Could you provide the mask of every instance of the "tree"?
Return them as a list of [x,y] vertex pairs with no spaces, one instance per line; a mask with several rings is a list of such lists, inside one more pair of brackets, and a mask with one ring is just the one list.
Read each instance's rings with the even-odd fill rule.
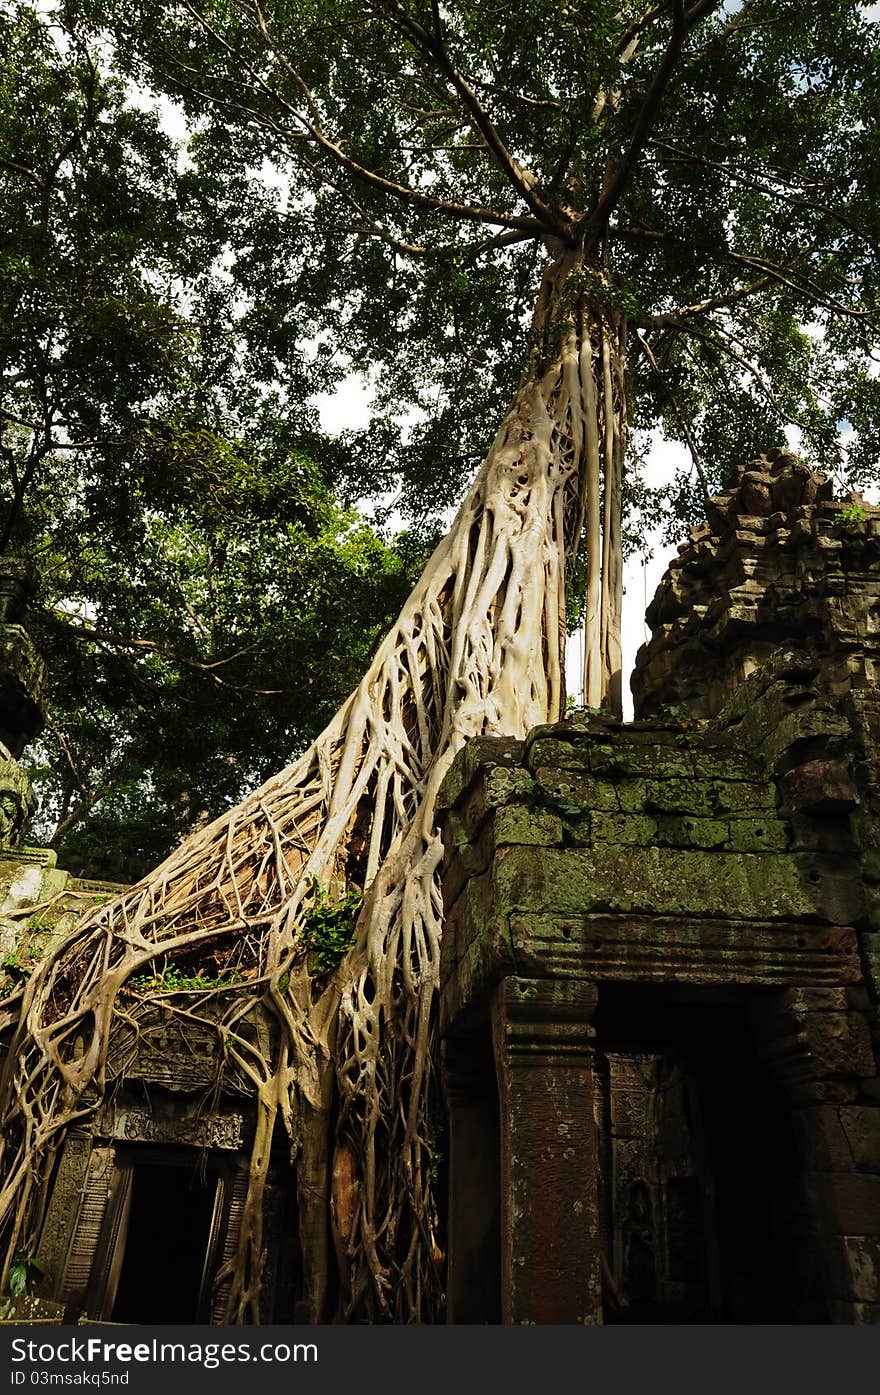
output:
[[[177,150],[150,109],[135,104],[120,73],[76,24],[19,2],[0,17],[5,64],[0,93],[0,421],[0,550],[28,556],[37,586],[31,624],[50,665],[50,727],[34,758],[42,806],[40,832],[79,873],[131,881],[154,865],[195,822],[208,820],[304,746],[321,728],[362,670],[375,640],[406,596],[406,563],[332,497],[336,460],[304,403],[295,343],[276,334],[271,361],[251,347],[235,312],[235,288],[221,272],[222,238],[199,174],[178,167]],[[233,192],[256,220],[268,195],[258,182],[242,174]]]
[[[877,391],[870,358],[876,323],[876,29],[851,2],[811,10],[767,0],[523,5],[513,14],[464,3],[268,3],[250,0],[139,1],[113,11],[112,31],[136,74],[176,95],[198,126],[197,156],[204,171],[271,158],[291,181],[279,239],[232,216],[228,231],[242,289],[276,257],[275,305],[294,305],[357,364],[381,364],[383,406],[426,399],[428,374],[437,383],[435,416],[396,457],[411,483],[457,476],[518,363],[520,383],[448,537],[438,547],[362,682],[309,751],[225,817],[190,839],[126,898],[88,920],[35,977],[26,999],[9,1077],[20,1093],[7,1117],[8,1205],[28,1225],[27,1186],[51,1157],[27,1150],[22,1120],[56,1140],[82,1091],[104,1071],[119,987],[156,957],[234,965],[279,1028],[277,1051],[261,1055],[248,1043],[240,995],[226,1009],[231,1058],[255,1089],[260,1113],[241,1248],[233,1266],[230,1318],[257,1314],[262,1190],[270,1134],[280,1121],[297,1150],[304,1259],[319,1314],[328,1262],[318,1195],[330,1175],[345,1314],[408,1320],[437,1311],[433,1032],[442,917],[434,805],[441,778],[466,738],[484,732],[518,735],[561,714],[566,573],[583,535],[586,543],[587,703],[620,704],[621,511],[632,410],[687,440],[705,494],[714,475],[796,422],[807,451],[838,464],[840,422],[854,425],[847,465],[864,472],[875,455]],[[329,981],[307,952],[328,902],[349,907],[352,886],[365,894],[350,952]],[[530,327],[523,328],[523,288],[534,274],[540,282]],[[64,1011],[52,1020],[46,1007],[58,982],[67,984]],[[339,1123],[328,1151],[327,1115],[335,1091]],[[203,1000],[188,996],[185,1009],[211,1019]],[[84,1055],[69,1045],[93,1020]]]

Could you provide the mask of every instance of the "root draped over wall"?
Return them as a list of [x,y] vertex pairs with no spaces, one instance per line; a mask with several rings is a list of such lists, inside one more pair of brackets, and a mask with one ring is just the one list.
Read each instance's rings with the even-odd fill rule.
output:
[[[545,272],[535,313],[532,354],[516,397],[447,537],[441,542],[360,685],[307,753],[224,816],[188,837],[155,872],[110,904],[94,911],[40,964],[27,985],[3,1077],[0,1209],[7,1258],[35,1249],[54,1159],[71,1123],[91,1116],[134,1058],[139,1031],[158,1005],[185,1023],[210,1027],[221,1047],[219,1090],[233,1079],[256,1100],[256,1127],[239,1249],[217,1278],[228,1322],[259,1322],[263,1197],[273,1136],[283,1128],[296,1166],[306,1295],[312,1321],[327,1318],[327,1274],[335,1251],[342,1317],[372,1321],[426,1321],[441,1315],[442,1234],[436,1196],[436,1122],[441,1108],[435,1058],[442,905],[437,875],[442,850],[433,820],[438,788],[456,752],[472,735],[520,735],[563,712],[566,570],[587,527],[587,703],[620,705],[620,484],[626,431],[625,320],[597,304],[582,274],[582,253],[567,250]],[[365,890],[351,948],[332,975],[311,973],[306,933],[318,905],[340,900],[350,886]],[[162,979],[171,963],[211,977],[209,987],[171,988]],[[271,1052],[257,1045],[254,1013],[268,1013],[274,1023]]]

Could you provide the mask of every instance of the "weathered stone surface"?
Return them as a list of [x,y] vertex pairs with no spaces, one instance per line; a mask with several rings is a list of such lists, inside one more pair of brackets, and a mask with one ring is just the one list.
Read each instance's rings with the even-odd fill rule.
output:
[[717,811],[718,805],[715,783],[696,779],[671,778],[663,780],[648,780],[646,788],[646,806],[651,812],[710,816]]
[[521,765],[522,743],[507,738],[473,738],[456,755],[440,787],[437,800],[438,813],[455,806],[476,775],[485,765],[510,767],[517,770]]
[[596,1003],[596,987],[587,983],[537,983],[510,977],[497,990],[491,1005],[501,1099],[502,1317],[508,1324],[601,1323],[601,1296],[599,1250],[598,1139],[595,1121],[596,1087],[589,1021]]
[[732,819],[729,825],[729,841],[731,849],[738,851],[782,851],[789,846],[791,839],[790,828],[783,822],[773,818],[748,817]]
[[710,529],[694,533],[663,581],[647,613],[654,637],[639,653],[633,682],[637,713],[647,715],[665,702],[685,703],[698,716],[715,715],[741,682],[785,639],[796,645],[805,639],[834,661],[849,681],[871,677],[878,639],[871,604],[880,511],[855,495],[839,504],[830,502],[830,483],[819,481],[802,463],[787,455],[779,472],[768,456],[734,480],[725,494],[710,502]]
[[659,914],[725,916],[763,921],[815,916],[813,902],[805,892],[792,860],[781,854],[714,853],[666,848],[597,844],[592,850],[511,848],[498,851],[494,866],[496,902],[507,909],[564,912],[611,910],[626,913],[637,911]]
[[658,845],[685,848],[717,849],[731,843],[731,830],[729,822],[725,820],[692,816],[658,815],[655,821],[656,827],[656,841]]
[[804,811],[837,813],[853,808],[860,800],[848,760],[833,761],[814,759],[792,769],[780,779],[780,791],[783,807]]
[[608,781],[602,780],[579,770],[541,766],[534,770],[535,798],[551,807],[554,801],[560,800],[576,805],[584,810],[615,811],[620,807],[618,799],[618,786]]
[[636,844],[644,847],[650,845],[657,840],[657,821],[646,816],[637,814],[610,814],[598,812],[591,816],[590,829],[593,843]]
[[880,1107],[853,1104],[841,1107],[819,1106],[812,1109],[796,1111],[793,1116],[803,1149],[811,1167],[818,1171],[855,1171],[880,1173]]
[[880,1176],[859,1175],[854,1173],[815,1173],[815,1185],[821,1202],[834,1221],[839,1233],[848,1236],[880,1236]]
[[562,843],[562,818],[546,809],[533,809],[517,804],[511,804],[497,810],[494,821],[494,838],[496,847],[518,844],[538,846],[554,846]]
[[880,1291],[880,1236],[842,1236],[839,1241],[832,1243],[831,1252],[833,1258],[832,1277],[837,1297],[859,1303],[871,1303]]
[[[858,980],[859,970],[854,931],[843,927],[804,926],[798,922],[762,925],[730,919],[690,918],[627,915],[624,919],[610,914],[555,915],[517,912],[509,915],[511,947],[519,972],[536,976],[585,975],[600,981],[728,986],[736,984],[759,989],[796,983],[812,987]],[[807,1052],[806,1043],[796,1044],[798,1058]]]

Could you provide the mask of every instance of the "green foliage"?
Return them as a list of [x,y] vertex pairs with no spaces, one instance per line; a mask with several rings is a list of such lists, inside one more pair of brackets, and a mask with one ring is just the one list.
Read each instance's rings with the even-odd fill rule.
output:
[[850,527],[857,527],[865,521],[866,515],[864,509],[857,505],[852,505],[835,513],[835,522]]
[[355,925],[363,900],[362,893],[352,889],[339,899],[332,902],[326,889],[316,880],[313,885],[314,902],[303,923],[301,942],[310,954],[310,970],[317,976],[329,974],[338,966],[352,944]]
[[[90,37],[70,7],[14,0],[0,15],[0,425],[0,544],[30,557],[39,583],[31,627],[48,664],[51,726],[27,758],[41,798],[34,836],[54,843],[64,864],[81,875],[130,882],[156,864],[194,823],[213,817],[309,744],[360,676],[378,636],[402,605],[427,543],[409,536],[397,547],[385,544],[338,495],[339,450],[319,435],[307,394],[333,383],[317,360],[306,377],[299,322],[288,303],[284,329],[242,314],[247,289],[225,271],[226,207],[215,198],[214,170],[185,165],[158,117],[131,89],[106,40]],[[271,220],[274,202],[263,185],[242,171],[229,173],[241,227]]]
[[[413,3],[295,0],[263,7],[268,40],[250,7],[219,0],[12,0],[0,16],[0,408],[3,414],[0,533],[35,559],[41,579],[39,639],[50,663],[53,728],[35,757],[45,835],[75,871],[127,881],[147,871],[192,824],[209,819],[306,746],[357,679],[436,537],[436,519],[483,457],[527,359],[529,314],[551,233],[582,242],[585,262],[576,287],[632,319],[627,370],[635,415],[624,487],[627,547],[664,516],[674,534],[703,515],[703,498],[692,470],[657,492],[639,480],[639,461],[654,433],[692,437],[713,488],[738,464],[797,430],[805,458],[863,483],[878,477],[880,388],[871,356],[877,328],[878,25],[850,0],[810,8],[761,0],[706,6],[672,58],[660,101],[651,100],[671,47],[671,8],[532,0],[514,13],[454,0],[437,10]],[[333,443],[321,437],[313,401],[356,369],[376,388],[373,421]],[[411,526],[393,545],[379,540],[347,507],[361,497],[393,499]],[[308,89],[336,155],[309,130]],[[531,172],[528,190],[498,155],[499,143]],[[571,574],[568,623],[576,623],[583,559]],[[157,115],[160,97],[184,134],[180,150]],[[613,208],[601,202],[614,175],[621,176]],[[471,97],[448,78],[466,73]]]
[[[459,0],[431,9],[419,0],[321,4],[308,0],[265,6],[262,34],[249,7],[218,0],[78,0],[73,9],[111,31],[128,72],[178,101],[197,132],[189,146],[194,169],[221,189],[231,167],[235,172],[225,213],[231,271],[246,300],[246,331],[254,345],[283,344],[293,305],[320,348],[307,371],[373,370],[378,409],[368,431],[348,438],[346,476],[361,493],[394,487],[414,518],[453,498],[491,440],[526,352],[526,324],[548,233],[573,228],[588,250],[581,281],[601,303],[627,312],[652,345],[655,368],[631,334],[629,367],[637,433],[643,444],[656,428],[680,440],[686,423],[712,483],[795,428],[809,460],[876,479],[880,437],[880,387],[870,359],[877,321],[878,23],[855,0],[832,0],[818,8],[760,0],[681,7],[689,27],[676,53],[669,7],[534,0],[514,12]],[[276,206],[254,211],[242,194],[242,172],[270,160],[284,191]],[[698,505],[687,480],[643,505],[687,522]],[[308,133],[310,99],[342,161]],[[497,153],[500,144],[535,180],[527,190]],[[621,175],[614,206],[601,204],[610,178]],[[449,77],[466,74],[469,95]],[[854,428],[844,449],[841,424]]]
[[6,1288],[7,1295],[13,1297],[19,1297],[29,1294],[45,1272],[45,1266],[33,1256],[17,1251],[7,1273]]
[[34,965],[25,963],[21,955],[16,949],[4,955],[0,961],[0,969],[16,979],[23,981],[28,979],[33,971]]
[[232,987],[243,982],[243,975],[238,970],[232,970],[213,976],[200,971],[189,974],[172,962],[166,964],[157,972],[132,976],[128,981],[127,986],[140,993],[185,993],[202,992]]

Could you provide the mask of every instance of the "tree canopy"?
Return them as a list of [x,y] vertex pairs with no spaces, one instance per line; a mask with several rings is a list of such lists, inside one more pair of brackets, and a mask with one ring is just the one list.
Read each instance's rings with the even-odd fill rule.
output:
[[[633,330],[628,361],[635,423],[644,437],[655,426],[688,444],[711,482],[795,425],[806,456],[861,480],[874,476],[877,456],[877,388],[872,355],[877,319],[877,23],[853,0],[824,4],[815,11],[767,0],[636,3],[534,0],[517,8],[431,0],[315,3],[284,0],[143,0],[117,5],[78,0],[76,8],[113,35],[130,73],[178,100],[196,129],[190,157],[218,188],[268,159],[286,183],[282,205],[256,219],[228,204],[232,274],[254,307],[254,329],[270,336],[294,317],[333,354],[376,373],[376,420],[364,440],[349,442],[348,470],[359,471],[364,492],[402,475],[411,510],[450,501],[481,457],[522,367],[529,308],[548,239],[586,245],[605,299],[627,310]],[[415,406],[423,418],[402,438],[393,421]]]
[[[337,458],[307,403],[295,335],[271,359],[236,326],[236,285],[223,271],[224,238],[200,173],[180,167],[176,146],[99,45],[43,8],[17,3],[0,18],[0,43],[6,58],[0,91],[0,409],[2,413],[1,548],[25,554],[33,564],[39,590],[30,623],[49,663],[49,728],[34,755],[42,807],[38,831],[79,871],[130,880],[152,865],[195,822],[218,811],[298,750],[321,728],[367,661],[376,637],[399,607],[420,548],[389,550],[333,493]],[[257,217],[267,193],[244,174],[237,182],[239,203]]]

